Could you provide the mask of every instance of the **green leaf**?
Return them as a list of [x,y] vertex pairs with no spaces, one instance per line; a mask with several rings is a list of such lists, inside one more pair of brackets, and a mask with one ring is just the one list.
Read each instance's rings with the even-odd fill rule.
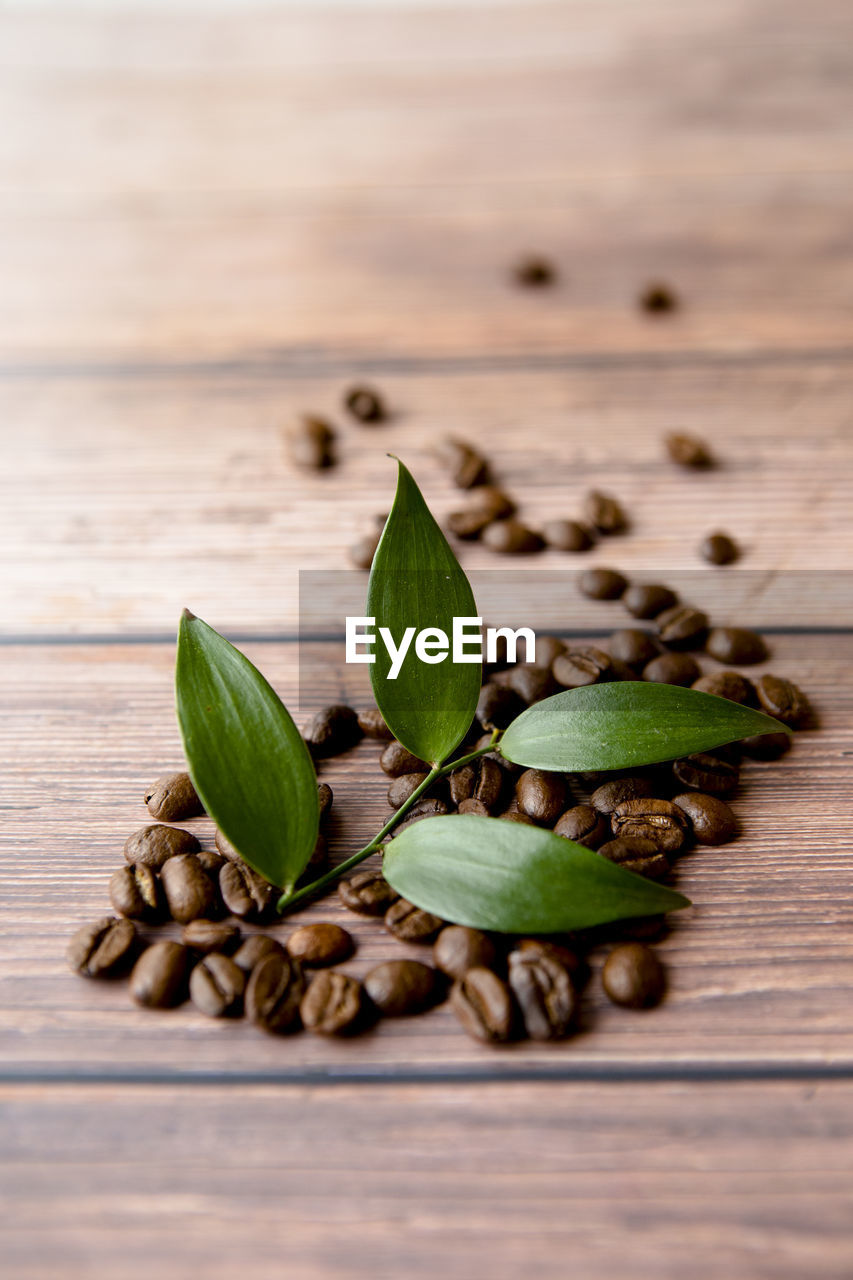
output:
[[616,682],[571,689],[534,704],[513,721],[502,737],[498,748],[506,759],[525,766],[558,771],[598,771],[627,768],[679,758],[755,735],[789,730],[777,720],[727,699],[695,690],[648,682]]
[[314,767],[305,743],[278,695],[248,659],[204,622],[185,610],[180,623],[176,671],[176,704],[190,775],[208,814],[247,863],[270,882],[289,892],[305,867],[316,844],[319,822],[318,792]]
[[615,920],[659,914],[689,906],[689,901],[680,894],[624,869],[588,849],[545,830],[486,817],[453,815],[422,820],[403,831],[386,849],[382,872],[394,889],[421,908],[453,922],[477,928],[512,933],[552,933],[584,929]]
[[452,644],[453,618],[477,616],[472,589],[453,552],[431,514],[415,482],[401,462],[394,503],[374,558],[367,593],[367,616],[375,618],[375,627],[366,628],[378,637],[372,648],[376,661],[369,667],[374,696],[389,729],[414,755],[430,763],[441,763],[459,743],[470,727],[478,700],[481,678],[481,662],[453,663],[449,652],[441,663],[427,664],[417,657],[413,639],[395,679],[391,679],[392,659],[379,636],[379,628],[388,628],[397,647],[407,629],[440,628]]

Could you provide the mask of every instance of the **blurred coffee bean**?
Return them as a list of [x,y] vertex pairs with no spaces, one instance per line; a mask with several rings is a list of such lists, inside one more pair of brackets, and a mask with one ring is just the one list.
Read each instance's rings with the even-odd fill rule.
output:
[[223,902],[231,914],[239,919],[248,921],[264,919],[272,913],[276,896],[276,889],[243,862],[228,862],[220,872],[219,886]]
[[387,741],[393,741],[393,734],[388,728],[377,706],[371,706],[358,713],[358,725],[365,737]]
[[739,768],[736,764],[718,755],[710,753],[696,753],[690,756],[673,762],[672,770],[677,781],[687,788],[716,795],[729,794],[737,788],[739,777]]
[[659,654],[659,647],[654,637],[648,632],[637,629],[622,629],[613,633],[607,643],[607,648],[612,658],[624,663],[631,667],[642,668]]
[[434,799],[427,798],[420,800],[407,811],[405,819],[396,826],[393,833],[395,837],[417,822],[431,817],[447,815],[450,811],[446,802],[438,798]]
[[580,804],[565,811],[554,826],[554,834],[596,850],[609,836],[609,828],[605,817],[590,805]]
[[192,1002],[199,1011],[210,1017],[222,1017],[241,1013],[243,996],[246,984],[246,974],[234,961],[224,954],[213,953],[203,957],[190,974],[189,991]]
[[447,525],[451,532],[463,539],[471,539],[479,537],[488,524],[512,516],[515,511],[515,503],[503,490],[491,485],[481,485],[472,490],[470,503],[467,507],[451,513],[447,519]]
[[725,663],[735,663],[741,665],[749,665],[764,661],[767,656],[767,649],[763,638],[753,631],[741,628],[729,627],[712,628],[708,636],[705,647],[707,652],[718,661]]
[[287,951],[305,967],[323,967],[340,963],[348,958],[353,953],[354,945],[352,937],[346,930],[335,924],[326,922],[301,926],[296,929],[287,940]]
[[512,669],[508,674],[507,685],[514,692],[528,705],[550,696],[557,691],[557,685],[550,671],[546,668],[521,664]]
[[616,807],[611,815],[612,830],[615,837],[643,838],[651,841],[658,849],[668,854],[677,853],[684,844],[688,829],[688,824],[683,812],[667,800],[651,798],[639,798],[625,801]]
[[615,600],[622,596],[628,586],[628,579],[616,570],[599,567],[586,570],[579,575],[578,586],[581,593],[590,598],[600,600]]
[[705,536],[700,546],[700,553],[705,560],[716,565],[725,565],[734,562],[739,557],[739,548],[732,538],[721,532],[715,532]]
[[196,852],[200,847],[198,840],[192,833],[183,829],[156,824],[152,824],[139,830],[129,837],[124,846],[124,855],[128,863],[140,863],[159,871],[168,860],[178,855]]
[[407,801],[422,783],[426,781],[428,774],[424,772],[416,772],[402,775],[393,779],[388,788],[387,795],[387,801],[390,807],[395,810]]
[[553,826],[565,806],[567,797],[567,784],[562,774],[535,769],[529,769],[522,773],[516,784],[516,799],[519,811],[527,815],[539,825]]
[[431,942],[445,923],[441,918],[419,908],[404,898],[400,898],[386,910],[384,918],[385,927],[395,936],[403,941],[419,943]]
[[669,285],[659,282],[654,282],[644,287],[639,297],[639,304],[642,310],[650,313],[659,314],[673,312],[679,305],[678,297]]
[[220,871],[226,860],[218,851],[205,850],[201,849],[194,856],[198,859],[199,864],[207,875],[217,884]]
[[439,462],[449,470],[454,483],[460,488],[467,489],[486,482],[488,477],[488,465],[486,459],[476,448],[457,438],[446,437],[434,443],[433,450]]
[[450,925],[441,930],[433,946],[433,957],[436,967],[445,974],[454,979],[462,978],[469,969],[477,967],[492,968],[496,964],[497,954],[494,944],[488,936],[480,930],[458,925]]
[[321,823],[327,817],[331,809],[333,801],[333,793],[331,788],[326,782],[319,782],[318,787],[319,816]]
[[451,1007],[465,1030],[474,1037],[485,1042],[506,1042],[512,1033],[513,1011],[512,999],[509,987],[490,969],[476,966],[454,983],[450,998]]
[[763,761],[771,761],[777,759],[790,749],[792,741],[790,734],[779,732],[753,736],[740,741],[739,745],[742,752],[752,758]]
[[213,921],[200,918],[196,918],[185,925],[182,931],[182,943],[196,954],[205,955],[215,952],[230,954],[240,945],[241,932],[238,926],[226,921]]
[[81,926],[71,938],[66,953],[69,966],[75,972],[83,976],[96,978],[117,975],[128,968],[137,950],[138,938],[134,925],[130,919],[106,916],[93,923]]
[[296,1029],[299,1024],[300,1003],[305,990],[305,978],[301,965],[281,947],[262,956],[251,971],[246,988],[244,1004],[247,1017],[263,1030],[272,1034],[283,1034]]
[[770,674],[766,674],[759,677],[755,683],[755,687],[761,709],[771,716],[792,727],[800,725],[807,716],[807,702],[799,688],[790,680]]
[[385,410],[381,399],[377,392],[368,386],[358,385],[349,389],[345,395],[344,402],[346,408],[353,417],[364,424],[372,424],[382,421],[385,417]]
[[151,867],[138,863],[119,867],[112,875],[109,885],[109,895],[112,906],[119,914],[128,918],[156,922],[162,919],[165,911],[165,906],[157,874]]
[[162,822],[173,822],[186,820],[204,814],[204,809],[187,772],[182,772],[163,776],[157,779],[145,793],[144,800],[152,817]]
[[752,705],[756,700],[755,690],[751,682],[739,673],[727,670],[702,676],[693,683],[692,688],[707,693],[722,697],[742,705]]
[[482,802],[474,798],[468,798],[461,801],[458,807],[457,812],[461,815],[492,816],[490,809]]
[[704,640],[709,624],[708,616],[703,611],[684,605],[677,605],[665,610],[655,618],[660,640],[667,645],[674,647],[696,647]]
[[509,810],[499,815],[500,819],[520,824],[534,826],[538,825],[526,814],[517,811],[513,811]]
[[593,646],[584,646],[572,649],[556,658],[552,667],[552,673],[558,684],[565,688],[577,688],[605,681],[611,678],[613,674],[611,659],[606,652]]
[[597,490],[593,490],[588,493],[584,499],[583,505],[585,519],[599,532],[606,535],[610,535],[623,532],[627,525],[627,520],[624,510],[616,498]]
[[540,288],[553,284],[556,277],[556,272],[553,264],[546,259],[538,256],[530,256],[519,261],[513,268],[513,278],[518,285],[529,288]]
[[569,973],[551,954],[531,950],[517,950],[510,953],[508,960],[508,972],[509,984],[518,1006],[527,1035],[534,1040],[545,1041],[563,1038],[569,1031],[576,1005],[576,993]]
[[385,915],[390,906],[398,900],[399,896],[378,871],[364,870],[356,872],[353,876],[338,883],[338,893],[343,905],[352,911],[362,915],[375,916]]
[[699,469],[709,467],[713,460],[708,446],[704,440],[698,436],[686,433],[671,433],[665,437],[666,448],[671,460],[678,465],[686,468]]
[[481,533],[481,541],[493,551],[504,554],[527,554],[541,551],[544,545],[541,535],[531,529],[514,517],[510,517],[488,523]]
[[511,689],[490,681],[482,686],[477,705],[476,718],[485,730],[504,729],[524,710],[524,701]]
[[355,568],[368,571],[372,566],[373,559],[381,537],[381,530],[378,531],[371,531],[360,538],[350,546],[348,553],[350,561]]
[[622,601],[629,613],[637,619],[652,619],[677,605],[677,596],[671,589],[661,584],[633,584],[625,592]]
[[249,974],[259,964],[262,959],[271,954],[284,955],[286,951],[279,942],[267,935],[260,933],[247,936],[232,957],[234,961],[245,973]]
[[605,842],[598,850],[600,855],[628,870],[651,879],[660,879],[667,875],[670,869],[668,858],[652,841],[642,837],[622,837]]
[[685,792],[675,796],[672,802],[685,813],[690,822],[695,839],[701,844],[710,845],[719,845],[735,837],[738,830],[737,819],[728,805],[716,795],[693,792]]
[[420,1013],[432,1003],[436,990],[436,973],[432,968],[415,960],[403,959],[384,962],[370,970],[364,979],[364,988],[369,998],[384,1016],[395,1017]]
[[187,978],[190,965],[190,955],[187,948],[173,941],[156,941],[143,952],[136,962],[130,977],[130,994],[137,1003],[145,1007],[158,1008],[173,1007],[183,1002],[187,995]]
[[327,422],[315,417],[307,416],[285,432],[285,444],[289,458],[298,467],[310,470],[321,470],[335,465],[334,446],[335,433]]
[[519,939],[516,945],[517,950],[523,952],[534,952],[540,954],[546,954],[556,960],[569,974],[577,991],[583,983],[587,975],[587,968],[586,963],[576,951],[550,937],[546,939],[540,938],[525,938]]
[[584,525],[574,520],[566,519],[554,519],[545,522],[543,529],[544,540],[549,547],[566,552],[578,553],[590,549],[594,544],[594,539],[590,530]]
[[214,842],[217,850],[222,857],[230,862],[242,862],[240,855],[227,839],[221,831],[217,829],[214,834]]
[[363,993],[361,984],[354,978],[337,971],[322,971],[314,977],[301,1001],[300,1012],[306,1030],[325,1035],[347,1035],[358,1028],[363,1012]]
[[510,675],[515,671],[536,669],[549,670],[554,660],[567,649],[566,641],[557,636],[546,634],[536,635],[534,657],[528,661],[526,657],[526,648],[519,646],[519,654],[525,654],[524,661],[520,659],[516,666],[511,670]]
[[161,870],[161,883],[170,915],[176,921],[183,924],[198,918],[207,918],[216,914],[219,907],[219,897],[216,887],[193,854],[182,854],[168,860]]
[[304,736],[312,755],[316,758],[325,758],[336,755],[348,750],[361,739],[362,734],[356,713],[352,708],[344,704],[335,704],[324,708],[313,719]]
[[694,684],[701,674],[698,664],[689,654],[676,652],[662,654],[646,665],[642,672],[642,679],[649,681],[686,687]]
[[388,776],[395,777],[416,772],[428,772],[429,765],[412,754],[396,740],[392,740],[383,751],[379,760],[380,767]]
[[634,942],[616,947],[609,955],[602,971],[602,981],[605,992],[610,1000],[619,1005],[634,1008],[645,1008],[657,1004],[663,995],[665,987],[665,975],[662,965],[653,951],[640,943]]

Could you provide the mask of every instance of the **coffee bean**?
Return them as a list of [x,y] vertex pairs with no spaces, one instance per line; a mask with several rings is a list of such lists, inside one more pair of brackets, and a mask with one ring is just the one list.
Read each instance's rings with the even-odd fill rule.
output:
[[333,801],[333,793],[331,788],[326,782],[319,782],[318,787],[319,816],[321,823],[327,817],[331,809]]
[[752,758],[764,761],[776,760],[790,749],[792,741],[791,737],[783,732],[778,732],[754,736],[740,741],[739,745],[742,752]]
[[305,967],[323,967],[339,963],[347,959],[353,953],[354,947],[352,936],[344,929],[334,923],[317,923],[302,926],[296,929],[287,941],[287,951]]
[[204,809],[188,774],[184,772],[164,776],[156,780],[144,795],[144,801],[152,817],[162,822],[182,821],[204,814]]
[[701,643],[707,632],[709,621],[707,614],[689,606],[677,605],[665,610],[656,617],[656,623],[661,641],[671,647],[695,647]]
[[728,805],[716,795],[693,792],[686,792],[674,796],[673,803],[684,812],[690,821],[695,839],[701,844],[710,845],[717,845],[727,842],[737,834],[738,824],[734,814]]
[[524,287],[538,288],[553,284],[556,276],[555,267],[547,260],[536,255],[522,259],[513,267],[513,276],[516,283]]
[[131,919],[147,920],[153,922],[159,921],[164,915],[164,906],[163,897],[156,872],[150,867],[142,864],[120,866],[113,874],[109,884],[109,895],[112,906],[120,914]]
[[440,463],[449,469],[454,483],[460,488],[469,489],[486,482],[488,477],[488,465],[486,460],[476,448],[455,437],[447,437],[434,444],[434,452]]
[[434,969],[417,961],[404,959],[384,962],[370,970],[364,980],[364,989],[375,1006],[386,1016],[394,1017],[415,1014],[423,1010],[432,1003],[436,989],[436,974]]
[[549,669],[536,666],[522,665],[515,666],[508,674],[507,686],[521,698],[523,702],[529,705],[549,696],[557,691],[557,686]]
[[716,565],[725,565],[734,562],[739,557],[739,549],[737,545],[726,533],[716,532],[706,535],[700,546],[700,555],[709,562]]
[[308,862],[297,880],[297,885],[307,884],[311,882],[328,869],[329,859],[328,843],[325,835],[320,831]]
[[552,672],[556,681],[564,688],[578,688],[605,681],[612,677],[613,671],[610,656],[602,650],[593,646],[585,646],[573,649],[557,657],[553,663]]
[[595,850],[608,837],[609,831],[606,819],[590,805],[582,804],[573,807],[564,812],[554,827],[554,834]]
[[589,598],[600,600],[613,600],[621,597],[628,586],[628,579],[616,570],[598,567],[587,570],[580,574],[578,581],[578,585],[580,592]]
[[807,705],[805,697],[796,685],[788,679],[766,673],[757,679],[755,686],[759,702],[763,711],[791,727],[795,727],[802,723],[807,714]]
[[511,676],[514,671],[538,669],[549,671],[555,659],[567,649],[566,642],[558,636],[542,634],[536,636],[535,655],[530,661],[519,662],[510,673]]
[[492,816],[490,811],[484,803],[474,798],[468,798],[460,802],[457,812],[461,815]]
[[358,713],[358,724],[365,737],[387,741],[393,741],[393,734],[388,728],[377,706],[371,706]]
[[290,459],[297,467],[310,470],[321,470],[334,465],[334,445],[335,433],[328,423],[321,419],[309,416],[304,418],[285,433],[285,446]]
[[450,797],[452,802],[458,806],[467,800],[475,800],[483,805],[488,812],[494,812],[499,805],[504,787],[506,775],[500,766],[492,759],[481,758],[454,771],[449,778]]
[[677,296],[668,284],[655,282],[646,286],[639,296],[639,305],[644,311],[656,314],[667,313],[676,309],[679,305]]
[[605,992],[611,1001],[619,1005],[634,1008],[646,1008],[658,1003],[663,994],[665,986],[665,975],[661,964],[654,952],[640,943],[634,942],[616,947],[609,955],[603,969],[602,980]]
[[450,925],[441,930],[433,946],[433,960],[438,969],[451,978],[460,979],[473,967],[493,968],[497,960],[497,954],[494,944],[486,934],[479,930],[459,925]]
[[318,758],[325,758],[339,754],[350,749],[361,739],[362,735],[356,712],[349,706],[342,704],[336,704],[323,708],[313,719],[305,734],[305,739],[313,757]]
[[524,704],[520,697],[511,689],[490,681],[482,686],[477,704],[476,717],[484,729],[491,730],[496,728],[505,729],[524,709]]
[[449,532],[459,539],[466,541],[471,541],[479,538],[484,529],[492,522],[492,518],[486,510],[474,507],[470,507],[453,511],[447,515],[446,526]]
[[627,520],[624,510],[616,498],[600,491],[595,490],[588,493],[584,499],[584,515],[589,524],[593,526],[597,531],[606,535],[612,535],[623,531],[627,525]]
[[625,663],[629,666],[641,668],[654,659],[660,652],[657,642],[648,632],[637,629],[622,629],[613,633],[606,644],[612,658]]
[[567,552],[578,553],[590,549],[594,543],[594,539],[590,530],[584,525],[574,520],[566,519],[555,519],[544,522],[543,534],[546,544],[555,549]]
[[550,956],[568,972],[577,990],[583,983],[587,970],[586,965],[577,952],[569,947],[560,943],[549,937],[548,939],[538,938],[525,938],[519,939],[516,945],[516,950],[524,952],[533,952]]
[[305,978],[301,965],[284,950],[280,948],[261,957],[251,971],[245,991],[245,1012],[250,1021],[265,1031],[274,1034],[284,1034],[297,1028],[299,1024],[300,1005],[305,989]]
[[569,1030],[576,1006],[576,994],[568,971],[549,953],[530,950],[517,950],[510,953],[508,960],[509,984],[520,1011],[526,1032],[532,1039],[542,1041],[561,1039]]
[[767,649],[764,640],[756,633],[746,629],[731,627],[720,627],[711,630],[706,641],[706,651],[719,662],[749,665],[764,661],[767,656]]
[[178,855],[196,852],[200,847],[198,840],[191,832],[178,828],[154,824],[139,830],[129,837],[124,846],[124,855],[128,863],[141,863],[155,870],[161,870],[168,859]]
[[222,855],[217,852],[208,850],[200,850],[194,855],[198,860],[199,864],[207,875],[217,884],[220,870],[227,860]]
[[243,862],[229,862],[220,871],[219,886],[223,902],[231,914],[242,920],[262,920],[270,914],[274,905],[276,893],[276,889]]
[[106,916],[91,924],[83,925],[75,932],[68,945],[67,958],[70,968],[83,976],[92,977],[113,976],[128,968],[137,948],[138,936],[131,920]]
[[346,408],[352,416],[362,423],[369,424],[377,423],[385,418],[385,412],[381,397],[371,388],[360,384],[349,389],[345,395],[344,402]]
[[704,692],[725,698],[736,703],[744,705],[752,705],[756,700],[755,688],[750,681],[735,671],[721,671],[700,677],[693,683],[692,688]]
[[378,871],[365,870],[356,872],[352,877],[338,882],[338,893],[343,905],[352,911],[362,915],[377,916],[384,915],[392,904],[397,901],[399,896]]
[[433,799],[427,798],[419,801],[408,810],[404,820],[394,829],[394,835],[396,836],[413,824],[427,818],[446,815],[450,812],[448,805],[443,801],[437,798]]
[[386,910],[384,918],[385,927],[398,938],[406,942],[425,943],[431,942],[445,923],[440,917],[419,908],[405,898],[400,898]]
[[509,810],[497,816],[502,820],[510,821],[519,824],[534,826],[538,825],[528,815],[517,811]]
[[192,1002],[199,1011],[210,1017],[220,1017],[242,1013],[242,1000],[246,982],[246,976],[243,970],[226,955],[214,953],[206,956],[197,964],[190,974],[189,991]]
[[541,825],[550,826],[557,820],[566,803],[567,791],[565,779],[561,774],[535,769],[527,769],[519,778],[516,785],[516,798],[519,810]]
[[656,617],[677,604],[677,596],[671,589],[661,584],[634,584],[628,588],[623,597],[623,603],[631,615],[639,619],[651,619]]
[[361,984],[355,979],[338,971],[324,971],[314,977],[301,1001],[300,1010],[303,1023],[308,1030],[325,1035],[348,1034],[357,1029],[363,1010],[363,997]]
[[615,837],[640,837],[649,840],[664,853],[676,853],[682,846],[686,837],[688,825],[683,813],[667,800],[651,798],[639,798],[623,802],[614,809],[610,819]]
[[678,465],[690,469],[699,469],[711,466],[713,462],[712,456],[706,442],[698,436],[686,433],[671,433],[664,438],[667,451],[671,460]]
[[697,663],[689,654],[674,652],[661,654],[644,667],[642,674],[643,680],[686,687],[693,685],[700,675],[700,669]]
[[217,850],[222,857],[228,861],[241,863],[242,859],[237,851],[218,828],[214,834],[214,842]]
[[173,1007],[183,1002],[187,995],[187,977],[190,964],[190,955],[187,948],[173,941],[162,940],[154,943],[144,951],[136,962],[130,977],[130,994],[137,1003],[145,1007],[158,1008]]
[[429,774],[420,772],[404,774],[392,780],[387,792],[387,800],[390,807],[395,810],[401,807],[427,778]]
[[412,754],[397,741],[391,741],[381,754],[379,762],[382,769],[389,776],[396,777],[415,772],[427,772],[429,768],[428,764]]
[[233,951],[240,945],[241,935],[240,928],[226,921],[214,921],[197,918],[185,925],[182,931],[182,943],[197,954],[206,955],[216,951],[226,955]]
[[381,531],[370,531],[350,546],[348,553],[350,561],[355,568],[368,571],[372,567],[373,559],[381,537]]
[[[169,912],[172,918],[182,924],[201,917],[207,918],[216,913],[219,902],[216,888],[196,857],[190,853],[170,858],[161,871],[161,881]],[[231,864],[227,864],[223,871],[227,870]]]
[[686,788],[717,795],[728,794],[736,789],[739,781],[739,769],[736,764],[718,755],[710,753],[695,753],[690,756],[673,762],[672,769],[675,778]]
[[267,935],[259,933],[248,936],[241,944],[233,956],[234,961],[246,974],[250,973],[268,954],[284,955],[285,951],[280,943]]
[[515,502],[502,490],[492,485],[480,485],[472,491],[471,502],[468,507],[450,514],[447,521],[449,530],[461,539],[470,539],[478,537],[489,523],[512,516],[515,511]]
[[513,1014],[512,998],[509,987],[489,969],[484,967],[474,967],[453,984],[450,997],[451,1007],[465,1030],[479,1040],[489,1042],[506,1042],[512,1033]]
[[627,800],[651,797],[653,793],[653,787],[650,779],[640,776],[631,776],[610,780],[596,788],[591,795],[590,802],[593,808],[605,816],[609,816],[617,806]]
[[641,837],[622,837],[604,843],[598,850],[599,854],[614,863],[628,870],[651,879],[660,879],[668,874],[670,867],[667,857],[652,841]]
[[481,537],[482,542],[492,550],[504,554],[527,554],[541,551],[544,545],[541,535],[532,530],[513,516],[489,523],[483,530]]

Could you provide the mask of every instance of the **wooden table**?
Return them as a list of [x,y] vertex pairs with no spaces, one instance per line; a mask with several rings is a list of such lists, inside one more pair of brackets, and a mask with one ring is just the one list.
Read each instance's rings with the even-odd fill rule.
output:
[[[5,6],[0,17],[0,375],[4,807],[0,955],[3,1271],[11,1277],[512,1277],[845,1277],[851,1274],[853,1091],[851,782],[851,467],[853,10],[842,0],[725,0],[712,4],[568,0],[560,4],[149,9]],[[106,882],[128,833],[144,821],[143,786],[182,761],[172,708],[173,633],[184,603],[239,642],[293,704],[297,699],[298,570],[336,570],[393,492],[389,449],[407,460],[439,514],[458,502],[429,451],[430,436],[449,429],[482,444],[532,520],[576,512],[586,489],[604,486],[630,505],[632,534],[585,559],[668,580],[697,567],[695,541],[712,526],[728,528],[746,548],[741,570],[706,571],[698,582],[722,621],[728,599],[769,627],[773,666],[808,689],[821,720],[779,764],[750,767],[738,801],[743,838],[685,860],[678,882],[696,904],[660,947],[672,978],[668,1002],[645,1016],[608,1007],[593,982],[576,1039],[491,1052],[465,1038],[447,1010],[346,1043],[268,1039],[240,1024],[210,1023],[188,1008],[157,1016],[132,1009],[124,987],[74,980],[62,956],[71,929],[106,910]],[[385,809],[373,746],[327,766],[340,813],[335,853],[355,848]],[[321,476],[296,475],[282,456],[281,427],[306,409],[338,421],[340,466]],[[713,438],[722,466],[702,477],[679,473],[662,458],[661,434],[681,427]],[[343,422],[341,393],[355,377],[377,383],[394,412],[375,432]],[[528,249],[553,258],[560,281],[547,291],[513,289],[508,269]],[[609,631],[623,616],[577,598],[552,623],[571,633]],[[648,279],[671,280],[685,304],[669,317],[643,316],[634,299]],[[360,942],[353,973],[400,949],[374,923],[347,918]],[[338,649],[330,646],[325,693],[348,692]],[[570,573],[577,562],[550,552],[529,567]],[[482,548],[460,553],[471,570],[497,567]],[[310,907],[309,918],[338,918],[329,900]]]

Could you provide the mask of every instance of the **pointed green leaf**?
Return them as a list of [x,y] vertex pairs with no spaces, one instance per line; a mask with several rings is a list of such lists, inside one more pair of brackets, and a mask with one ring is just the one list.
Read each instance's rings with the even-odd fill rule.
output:
[[598,771],[629,768],[679,758],[751,736],[788,730],[779,722],[759,712],[715,695],[665,684],[629,681],[600,684],[569,690],[532,705],[509,726],[498,745],[503,757],[517,764],[554,771]]
[[690,905],[685,897],[620,867],[587,848],[557,836],[550,831],[487,817],[453,815],[422,820],[403,831],[386,849],[382,872],[395,890],[421,908],[453,922],[477,928],[512,933],[553,933],[584,929],[615,920],[660,914]]
[[[469,583],[408,470],[400,462],[396,497],[373,561],[367,596],[367,615],[376,621],[368,630],[379,637],[379,628],[387,628],[397,647],[410,627],[415,635],[425,628],[440,628],[452,644],[453,618],[476,617],[474,596]],[[376,661],[369,667],[374,696],[389,729],[413,754],[430,763],[443,762],[468,731],[476,709],[481,679],[481,662],[454,663],[450,652],[438,663],[426,663],[417,656],[413,638],[396,678],[391,679],[392,660],[384,643],[378,638],[372,648]]]
[[313,763],[302,737],[277,694],[248,659],[199,618],[185,611],[180,624],[176,672],[177,713],[191,777],[206,810],[244,860],[271,883],[290,891],[307,863],[316,844],[319,821],[318,791]]

